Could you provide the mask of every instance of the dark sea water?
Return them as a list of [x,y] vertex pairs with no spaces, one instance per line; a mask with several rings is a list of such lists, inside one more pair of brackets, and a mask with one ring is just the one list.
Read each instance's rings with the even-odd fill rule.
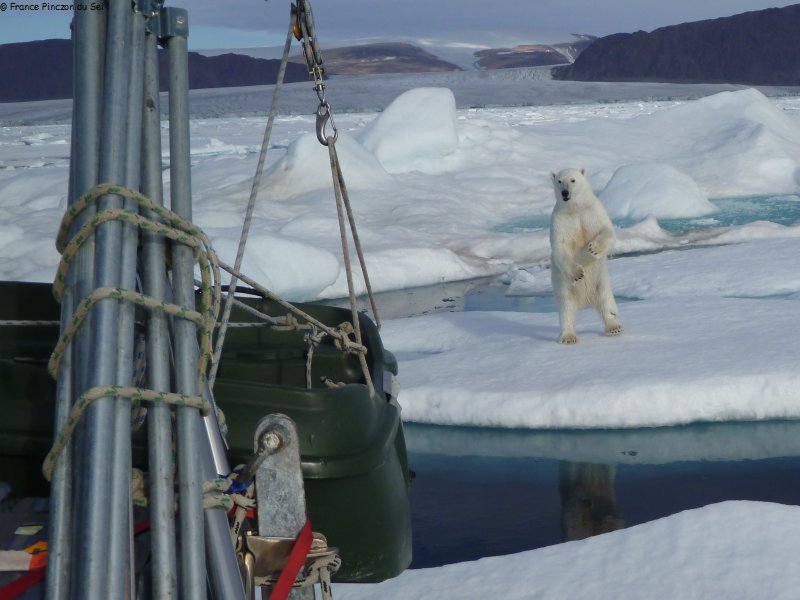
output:
[[411,488],[412,523],[414,540],[413,568],[422,568],[529,550],[628,527],[690,509],[727,500],[753,500],[800,505],[800,422],[760,422],[756,423],[700,424],[683,427],[606,431],[531,431],[406,425],[411,467],[416,475]]

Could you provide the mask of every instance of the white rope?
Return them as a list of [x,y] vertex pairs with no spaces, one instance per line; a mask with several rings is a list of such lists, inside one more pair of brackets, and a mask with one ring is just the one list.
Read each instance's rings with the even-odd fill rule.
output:
[[[255,175],[253,179],[251,190],[234,265],[235,271],[240,271],[252,220],[254,208],[260,185],[272,131],[278,108],[278,101],[283,84],[292,38],[294,34],[294,21],[290,18],[289,26],[283,54],[272,99],[271,107],[263,138]],[[216,377],[233,304],[233,300],[238,282],[237,274],[232,274],[224,306],[223,313],[212,360],[208,378],[209,385],[212,389]]]
[[[335,147],[335,137],[328,137],[327,140],[335,194],[343,257],[347,281],[355,340],[357,344],[363,345],[360,325],[349,253],[349,247],[344,219],[344,205],[341,182],[339,162]],[[359,358],[370,396],[374,396],[375,390],[365,356],[360,353]]]

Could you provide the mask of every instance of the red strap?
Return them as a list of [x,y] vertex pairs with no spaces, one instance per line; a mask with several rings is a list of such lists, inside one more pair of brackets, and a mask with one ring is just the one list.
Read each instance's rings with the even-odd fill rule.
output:
[[270,594],[269,600],[284,600],[288,597],[293,585],[297,578],[298,574],[304,563],[312,545],[313,537],[310,521],[308,519],[299,533],[294,543],[284,568]]
[[151,526],[151,520],[147,519],[134,524],[133,531],[133,535],[137,536],[150,530]]
[[13,600],[21,596],[37,584],[45,579],[46,569],[40,568],[25,575],[13,581],[0,589],[0,600]]

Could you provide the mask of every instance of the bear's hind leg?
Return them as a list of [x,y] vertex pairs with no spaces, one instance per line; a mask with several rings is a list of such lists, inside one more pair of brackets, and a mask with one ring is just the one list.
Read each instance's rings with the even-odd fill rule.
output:
[[568,345],[577,343],[578,339],[575,329],[575,325],[578,309],[578,303],[571,293],[563,293],[556,296],[559,308],[559,318],[560,332],[559,343]]
[[618,309],[611,289],[608,275],[605,273],[598,283],[596,301],[594,305],[604,323],[606,335],[611,336],[621,335],[625,329],[618,319]]
[[609,336],[614,336],[622,334],[624,331],[624,327],[617,319],[616,312],[607,312],[606,315],[608,315],[604,319],[605,330],[605,334]]

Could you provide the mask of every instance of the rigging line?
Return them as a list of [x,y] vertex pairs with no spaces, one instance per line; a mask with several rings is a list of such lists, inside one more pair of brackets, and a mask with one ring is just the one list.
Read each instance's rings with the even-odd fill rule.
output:
[[380,332],[381,326],[381,322],[367,268],[350,201],[349,196],[337,154],[334,149],[334,156],[336,176],[338,179],[343,201],[350,227],[352,237],[363,276],[368,297],[377,328]]
[[[255,203],[259,190],[270,139],[278,108],[278,100],[283,83],[292,39],[294,35],[294,19],[290,16],[288,31],[283,54],[272,98],[272,102],[267,125],[265,130],[256,171],[252,185],[244,222],[234,265],[235,271],[240,271],[253,214]],[[216,376],[233,304],[233,300],[238,282],[238,277],[232,273],[224,307],[223,313],[208,377],[208,385],[212,390]]]
[[[327,138],[331,169],[333,181],[342,248],[343,258],[346,274],[353,326],[356,343],[362,345],[362,334],[359,319],[353,279],[348,240],[345,225],[344,202],[342,196],[342,180],[338,176],[338,155],[336,151],[334,137]],[[358,356],[370,397],[374,396],[375,390],[364,353]]]

